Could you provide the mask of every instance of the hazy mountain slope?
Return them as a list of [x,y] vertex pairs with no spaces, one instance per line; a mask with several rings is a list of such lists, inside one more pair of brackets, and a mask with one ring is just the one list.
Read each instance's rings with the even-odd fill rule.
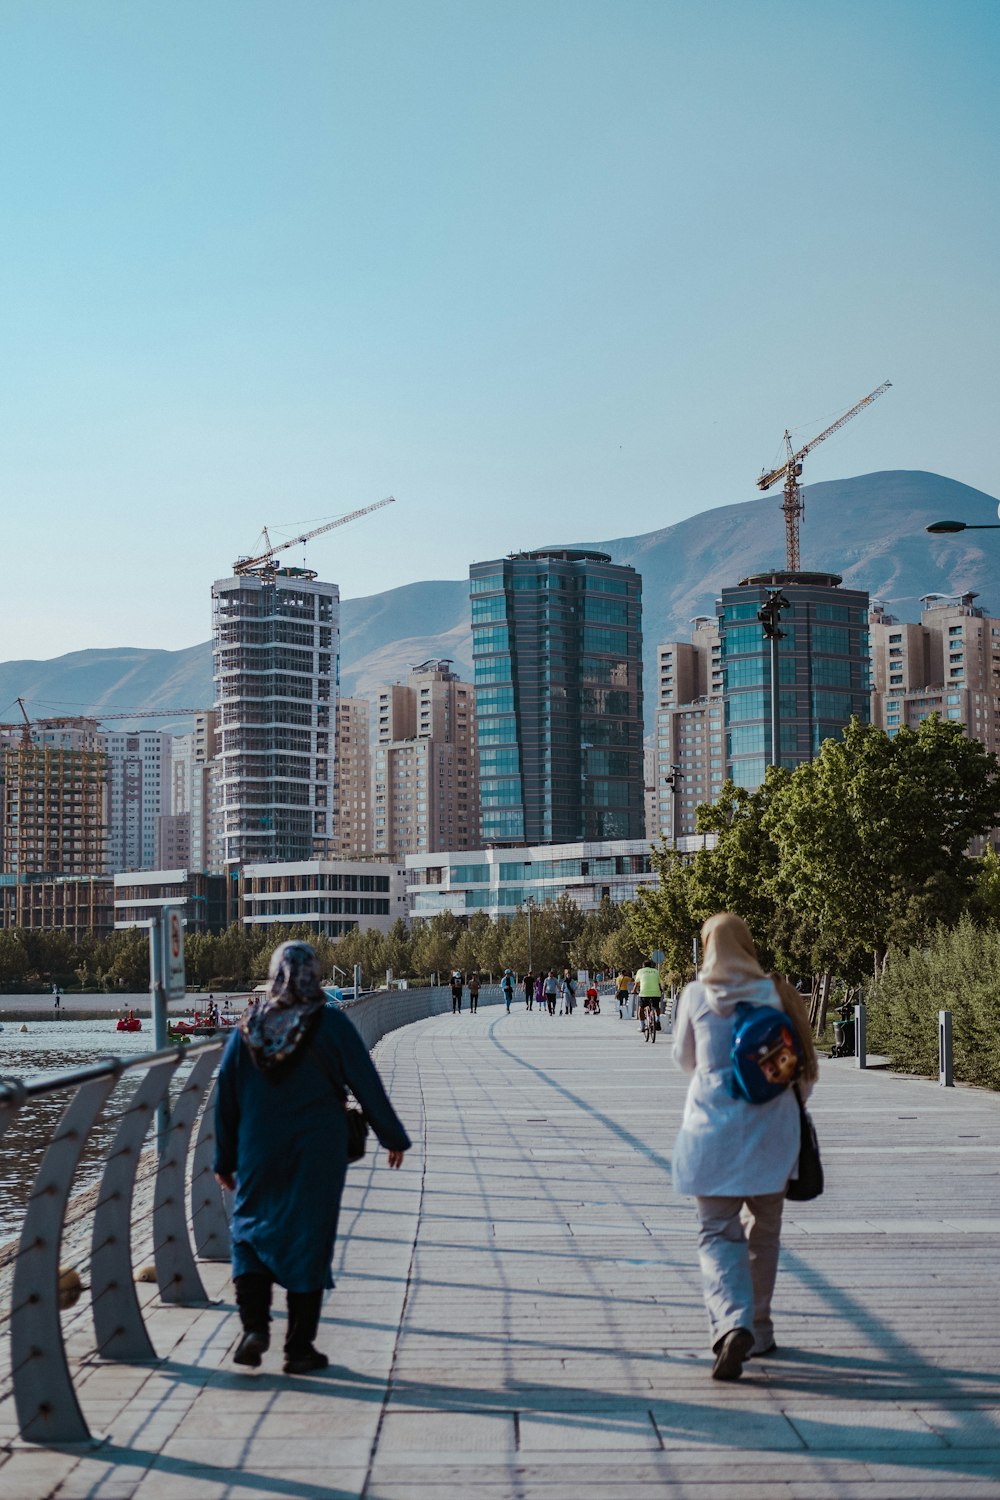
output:
[[[808,486],[800,549],[804,569],[840,573],[849,585],[866,588],[903,619],[917,619],[921,595],[976,590],[987,608],[1000,614],[1000,530],[930,538],[923,529],[931,521],[948,517],[987,524],[997,519],[996,500],[959,482],[925,472],[893,471]],[[779,492],[700,513],[663,530],[599,543],[565,542],[571,546],[593,546],[637,567],[644,579],[644,639],[648,686],[654,685],[655,647],[660,640],[687,637],[692,616],[712,613],[720,589],[751,572],[784,565],[784,529]],[[132,649],[80,651],[49,661],[0,663],[0,719],[16,717],[15,696],[22,695],[35,715],[137,706],[194,707],[212,702],[210,644],[205,643],[177,652]],[[410,667],[430,657],[450,657],[461,674],[471,673],[471,641],[466,580],[422,582],[342,603],[342,678],[344,693],[371,694],[381,682],[402,678]],[[150,727],[181,728],[169,720],[149,720]]]

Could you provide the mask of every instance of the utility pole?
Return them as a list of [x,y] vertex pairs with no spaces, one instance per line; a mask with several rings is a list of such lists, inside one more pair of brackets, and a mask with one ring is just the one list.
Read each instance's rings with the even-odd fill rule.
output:
[[778,642],[788,634],[780,628],[781,611],[791,607],[790,603],[780,589],[769,589],[764,603],[757,612],[757,618],[762,624],[764,637],[770,644],[771,718],[771,766],[780,765],[779,745],[780,725],[778,658]]

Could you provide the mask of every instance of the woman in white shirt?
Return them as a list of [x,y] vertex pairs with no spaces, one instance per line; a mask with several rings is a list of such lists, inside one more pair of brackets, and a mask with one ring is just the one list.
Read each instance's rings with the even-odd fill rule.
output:
[[781,1219],[787,1182],[797,1169],[800,1134],[798,1105],[792,1087],[765,1103],[751,1103],[731,1093],[734,1009],[741,1002],[785,1010],[802,1044],[803,1061],[796,1085],[805,1100],[817,1078],[817,1060],[804,1002],[787,980],[763,973],[747,923],[731,913],[718,913],[705,923],[701,932],[704,960],[699,979],[683,988],[674,1022],[673,1058],[692,1077],[673,1157],[674,1190],[695,1196],[700,1224],[699,1255],[714,1361],[713,1379],[738,1380],[747,1357],[775,1352],[771,1303],[779,1256]]

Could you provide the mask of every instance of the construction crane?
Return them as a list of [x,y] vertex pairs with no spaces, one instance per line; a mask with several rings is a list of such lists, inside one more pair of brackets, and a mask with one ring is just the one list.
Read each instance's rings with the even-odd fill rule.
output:
[[287,541],[272,545],[266,526],[262,533],[265,543],[265,550],[257,555],[238,558],[233,567],[234,575],[239,576],[255,572],[267,573],[275,571],[274,556],[278,553],[293,547],[395,502],[395,497],[388,496],[375,503],[352,511]]
[[44,725],[54,727],[70,723],[79,718],[91,719],[101,724],[107,721],[136,719],[189,717],[206,711],[204,707],[194,708],[189,707],[168,709],[162,708],[137,708],[127,711],[116,711],[104,713],[99,710],[81,710],[73,714],[59,714],[43,718],[29,718],[22,698],[15,699],[21,709],[24,723],[0,723],[0,733],[11,732],[20,729],[23,743],[31,744],[31,731],[33,727]]
[[800,565],[799,538],[800,519],[804,514],[804,505],[799,480],[802,470],[802,459],[816,446],[839,429],[891,387],[891,382],[885,381],[845,413],[817,436],[795,451],[789,430],[784,433],[787,458],[782,466],[771,471],[763,471],[756,482],[759,489],[764,492],[780,479],[785,479],[782,507],[785,518],[786,550],[786,567],[789,572],[798,572]]

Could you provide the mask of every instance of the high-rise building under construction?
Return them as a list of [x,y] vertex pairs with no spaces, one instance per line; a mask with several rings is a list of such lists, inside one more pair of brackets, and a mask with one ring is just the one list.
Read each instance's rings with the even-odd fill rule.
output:
[[332,740],[339,671],[339,590],[336,584],[321,582],[311,570],[278,566],[272,562],[213,583],[213,667],[219,727],[215,773],[223,859],[227,870],[246,864],[310,859],[315,843],[332,837]]

